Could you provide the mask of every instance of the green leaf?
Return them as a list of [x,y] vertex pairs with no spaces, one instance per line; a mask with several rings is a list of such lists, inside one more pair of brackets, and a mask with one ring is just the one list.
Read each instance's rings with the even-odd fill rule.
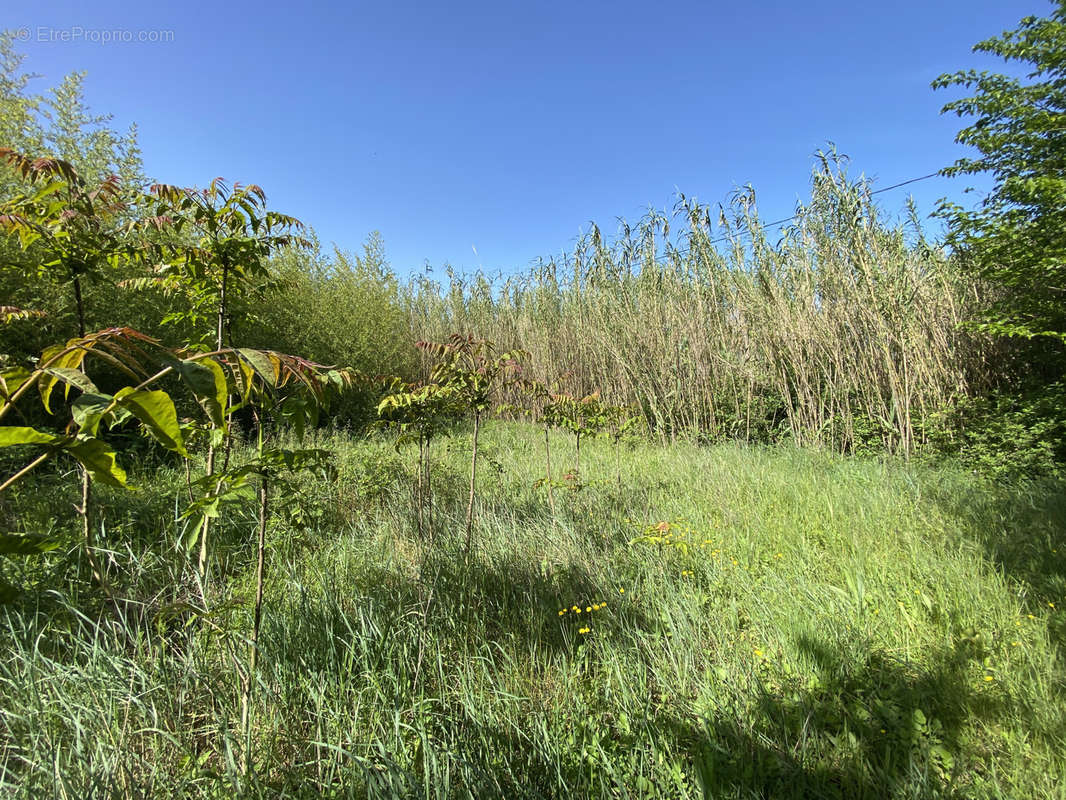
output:
[[228,387],[225,374],[220,364],[211,358],[201,358],[194,360],[184,360],[177,362],[176,369],[187,384],[215,427],[220,428],[225,427],[225,418],[228,402]]
[[74,456],[96,481],[123,489],[126,485],[126,473],[116,462],[116,454],[106,443],[98,439],[87,438],[81,439],[62,445],[62,449]]
[[15,366],[0,372],[0,411],[8,405],[8,399],[23,385],[34,377],[35,373],[22,367]]
[[0,555],[36,555],[53,550],[59,547],[59,542],[37,535],[32,535],[0,533]]
[[113,396],[94,393],[84,393],[71,405],[72,416],[81,433],[91,436],[97,436],[100,423],[108,410],[113,408],[114,400]]
[[96,438],[60,436],[26,427],[14,426],[2,426],[0,430],[0,447],[27,444],[40,444],[69,453],[99,482],[122,488],[126,486],[126,472],[116,464],[116,455],[113,449],[104,442]]
[[69,396],[69,388],[73,386],[85,393],[94,393],[99,391],[91,379],[81,370],[67,367],[48,367],[41,370],[44,373],[54,377],[66,384],[66,396]]
[[[44,350],[40,359],[44,362],[53,361],[47,370],[42,370],[39,379],[39,390],[42,403],[46,411],[51,415],[50,402],[50,396],[56,384],[66,375],[73,371],[77,371],[83,362],[86,354],[84,349],[72,347],[68,351],[62,354],[63,346],[58,346]],[[53,354],[61,353],[53,359]]]
[[0,447],[4,447],[25,444],[52,444],[58,439],[62,438],[46,432],[41,432],[29,427],[17,426],[2,426],[0,430]]
[[262,379],[272,386],[276,385],[279,377],[277,366],[267,353],[257,350],[246,348],[240,348],[238,351],[241,357],[249,363]]
[[147,428],[151,435],[165,447],[184,456],[188,456],[178,423],[175,406],[169,395],[161,390],[142,390],[126,387],[115,394],[115,399]]

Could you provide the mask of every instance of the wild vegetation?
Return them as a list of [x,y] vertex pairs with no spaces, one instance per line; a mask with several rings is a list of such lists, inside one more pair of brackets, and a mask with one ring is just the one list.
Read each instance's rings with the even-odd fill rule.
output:
[[[450,330],[472,330],[507,347],[521,345],[566,392],[580,397],[596,391],[638,407],[654,432],[668,438],[696,434],[712,440],[791,441],[849,452],[870,448],[909,455],[928,443],[932,416],[975,391],[988,377],[983,367],[987,345],[958,329],[981,290],[960,274],[958,265],[924,239],[919,225],[889,226],[874,203],[867,181],[849,182],[839,160],[826,155],[814,173],[812,199],[781,234],[763,229],[750,189],[734,195],[732,206],[719,211],[681,196],[674,219],[653,213],[609,243],[595,226],[564,263],[547,262],[529,274],[498,280],[454,276],[447,287],[424,282],[411,288],[413,324],[420,337],[437,339]],[[715,216],[720,216],[725,241],[716,243]],[[668,239],[679,219],[685,231]]]
[[1066,778],[1066,710],[1061,651],[1066,625],[1066,505],[1059,474],[1066,452],[1057,285],[1062,194],[1052,115],[1061,116],[1066,7],[978,47],[1036,65],[1010,103],[997,76],[947,75],[937,84],[975,87],[977,95],[947,108],[979,119],[959,136],[983,153],[954,171],[992,170],[998,189],[981,211],[942,208],[950,223],[947,244],[929,241],[914,207],[897,223],[875,201],[875,188],[834,152],[818,154],[809,199],[781,231],[761,221],[750,186],[716,209],[687,196],[609,237],[594,225],[570,255],[511,276],[396,277],[375,234],[360,254],[325,253],[301,221],[272,209],[262,188],[215,179],[197,189],[144,181],[134,133],[120,135],[84,107],[75,75],[46,99],[32,95],[10,37],[2,38],[0,230],[0,787],[12,797],[1056,797]]

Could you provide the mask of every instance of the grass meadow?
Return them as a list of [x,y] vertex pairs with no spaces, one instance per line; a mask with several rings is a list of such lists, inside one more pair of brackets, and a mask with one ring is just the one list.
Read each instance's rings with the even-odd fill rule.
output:
[[[0,791],[22,798],[208,797],[1041,798],[1066,794],[1066,684],[1061,651],[1066,633],[1066,496],[1058,483],[996,484],[958,467],[839,455],[795,447],[589,442],[582,447],[582,475],[563,475],[551,514],[543,485],[542,434],[530,425],[496,422],[484,429],[472,551],[462,541],[470,436],[441,439],[432,449],[433,523],[420,537],[410,503],[416,453],[385,438],[318,432],[316,445],[336,451],[336,479],[302,478],[268,528],[264,616],[249,742],[242,739],[241,694],[254,588],[254,510],[237,504],[219,520],[207,615],[191,613],[189,568],[175,560],[172,522],[186,476],[179,468],[147,463],[129,473],[141,490],[108,495],[100,540],[124,600],[116,611],[84,591],[89,568],[73,544],[32,562],[8,559],[8,577],[26,590],[0,612]],[[51,525],[78,489],[56,472],[12,492],[25,524]],[[554,468],[564,474],[572,442],[553,433]]]

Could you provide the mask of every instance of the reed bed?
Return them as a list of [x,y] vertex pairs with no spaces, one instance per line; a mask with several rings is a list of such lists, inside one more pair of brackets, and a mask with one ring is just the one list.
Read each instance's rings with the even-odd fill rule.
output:
[[912,205],[903,221],[890,222],[878,206],[869,180],[850,181],[841,159],[823,156],[813,174],[811,199],[781,231],[759,218],[752,189],[737,191],[728,204],[714,208],[680,195],[672,214],[650,213],[633,226],[623,222],[611,241],[594,225],[569,254],[516,276],[462,276],[450,271],[445,283],[419,278],[407,285],[405,299],[412,328],[418,338],[438,340],[459,329],[495,341],[503,348],[526,347],[545,378],[571,394],[596,391],[639,408],[651,428],[666,438],[692,433],[711,440],[736,439],[751,442],[791,441],[849,452],[871,447],[909,456],[923,445],[935,415],[986,383],[987,344],[960,328],[981,291],[942,250],[927,241]]

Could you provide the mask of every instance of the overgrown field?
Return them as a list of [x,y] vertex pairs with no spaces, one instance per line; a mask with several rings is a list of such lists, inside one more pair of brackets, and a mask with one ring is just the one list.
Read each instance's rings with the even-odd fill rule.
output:
[[[463,536],[470,437],[444,440],[433,449],[433,538],[418,536],[411,499],[415,454],[390,440],[319,434],[318,446],[337,451],[337,479],[302,478],[290,507],[277,509],[268,532],[267,583],[249,774],[242,774],[241,682],[254,586],[255,501],[231,505],[218,524],[207,617],[191,613],[193,568],[174,557],[174,514],[186,477],[180,469],[145,465],[129,472],[140,492],[99,491],[105,518],[98,546],[111,549],[110,572],[120,601],[118,612],[90,591],[90,569],[74,544],[33,560],[6,559],[5,577],[24,591],[0,612],[0,787],[12,797],[759,797],[1057,797],[1066,781],[1066,692],[1061,651],[1066,629],[1066,499],[1059,484],[1003,487],[959,469],[833,456],[811,450],[590,442],[582,447],[582,480],[556,489],[554,518],[542,486],[541,437],[533,427],[495,422],[484,430],[472,553],[465,556]],[[4,496],[28,527],[58,525],[77,496],[74,482],[43,473]],[[552,434],[559,468],[572,457],[570,440]]]

